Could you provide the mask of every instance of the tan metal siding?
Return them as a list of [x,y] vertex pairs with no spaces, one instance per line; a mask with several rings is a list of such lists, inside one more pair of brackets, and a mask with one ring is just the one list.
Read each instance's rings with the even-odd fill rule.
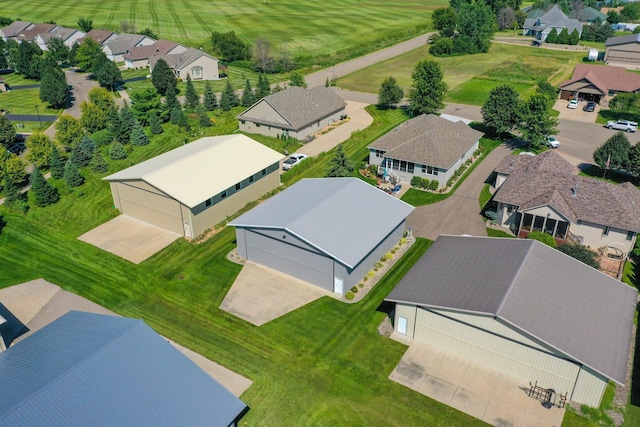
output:
[[416,305],[411,305],[399,303],[396,303],[394,321],[394,329],[397,333],[398,318],[403,317],[407,319],[407,331],[406,336],[410,338],[414,338],[414,333],[416,322],[415,323],[416,309]]
[[179,234],[184,235],[184,230],[179,202],[166,196],[142,189],[127,183],[117,182],[115,186],[116,190],[113,194],[118,197],[118,201],[117,205],[122,213]]
[[599,407],[600,403],[608,382],[607,378],[606,378],[601,375],[596,373],[588,368],[584,367],[580,371],[572,397],[572,400],[595,408]]

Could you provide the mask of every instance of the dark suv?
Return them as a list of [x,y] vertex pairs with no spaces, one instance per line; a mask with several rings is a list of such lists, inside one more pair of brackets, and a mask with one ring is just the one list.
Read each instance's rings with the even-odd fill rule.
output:
[[596,103],[592,101],[590,101],[583,107],[583,111],[588,112],[594,112],[596,107]]

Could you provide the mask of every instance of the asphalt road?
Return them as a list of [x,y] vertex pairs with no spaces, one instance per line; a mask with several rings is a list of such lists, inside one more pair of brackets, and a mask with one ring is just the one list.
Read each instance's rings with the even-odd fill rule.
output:
[[38,115],[33,115],[11,114],[6,114],[5,117],[12,121],[30,121],[37,122],[40,120],[43,122],[52,122],[56,120],[58,116],[54,115],[40,115],[38,118]]

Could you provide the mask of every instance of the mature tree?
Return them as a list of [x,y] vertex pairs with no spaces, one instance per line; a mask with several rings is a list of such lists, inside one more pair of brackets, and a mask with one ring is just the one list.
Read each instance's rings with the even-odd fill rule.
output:
[[454,40],[454,52],[459,54],[464,53],[484,53],[488,52],[490,46],[490,42],[496,32],[497,26],[495,20],[495,15],[490,6],[480,0],[461,5],[458,11],[458,34]]
[[80,45],[77,40],[75,41],[72,46],[70,50],[68,55],[67,62],[72,66],[77,66],[77,64],[76,55]]
[[84,179],[80,173],[78,167],[69,159],[66,164],[64,169],[64,173],[63,177],[66,183],[69,188],[74,188],[80,186],[84,183]]
[[3,16],[0,16],[0,27],[8,26],[12,23],[15,21],[12,18]]
[[225,90],[222,92],[220,100],[220,106],[223,111],[228,111],[232,108],[240,105],[240,101],[237,96],[231,85],[229,80],[227,79]]
[[0,165],[0,170],[1,168],[5,176],[10,176],[13,181],[19,184],[24,183],[28,175],[26,169],[26,164],[24,160],[16,155],[12,153],[6,155],[2,161],[2,165]]
[[56,138],[62,146],[69,150],[79,142],[83,135],[84,131],[80,120],[66,113],[61,115],[55,123],[54,126],[56,130]]
[[101,52],[95,62],[92,71],[98,82],[101,86],[113,91],[123,80],[121,73],[115,62],[109,60],[104,53]]
[[523,105],[521,110],[522,120],[519,129],[524,139],[527,140],[532,147],[541,147],[544,143],[546,136],[556,134],[556,127],[558,122],[556,118],[550,116],[548,108],[548,99],[545,95],[539,94],[533,94]]
[[42,101],[49,103],[52,108],[59,109],[66,106],[68,98],[68,86],[66,76],[62,70],[56,65],[56,68],[51,67],[46,69],[43,74],[40,89],[39,96]]
[[568,44],[573,45],[578,45],[578,44],[580,40],[580,34],[579,34],[577,29],[574,29],[572,33],[569,35]]
[[21,188],[9,175],[4,175],[4,188],[5,200],[4,205],[10,209],[17,211],[24,213],[23,214],[27,212],[29,207],[27,202],[26,193],[22,193]]
[[499,29],[502,30],[513,28],[515,22],[517,25],[517,20],[515,12],[511,7],[507,7],[499,10],[496,17],[496,21]]
[[339,144],[337,148],[333,158],[329,161],[329,167],[325,175],[327,177],[349,177],[353,173],[354,167],[352,163],[348,158],[344,152],[342,144]]
[[31,187],[31,192],[34,197],[35,204],[40,207],[45,207],[59,201],[60,197],[58,190],[49,183],[43,176],[39,168],[35,167],[31,175],[30,181]]
[[258,84],[257,82],[255,97],[257,101],[271,94],[270,84],[266,75],[260,74],[258,76]]
[[253,51],[252,58],[254,63],[254,67],[258,70],[263,73],[268,73],[272,71],[274,59],[271,53],[272,48],[269,40],[263,37],[259,37],[255,42],[253,47]]
[[150,116],[159,114],[161,107],[161,100],[157,91],[152,86],[132,92],[130,95],[131,101],[131,111],[137,120],[144,126],[148,126]]
[[298,71],[294,71],[292,72],[291,72],[289,77],[290,81],[289,82],[290,86],[296,86],[306,88],[307,84],[305,80],[303,75],[299,72]]
[[125,104],[120,110],[118,120],[114,120],[115,125],[112,125],[112,131],[116,140],[122,144],[128,144],[130,141],[132,131],[135,124],[136,118],[134,114],[131,109]]
[[114,160],[120,160],[125,159],[129,156],[128,155],[124,147],[120,142],[116,141],[115,141],[111,143],[109,150],[109,157]]
[[108,117],[107,113],[94,103],[83,101],[80,106],[81,114],[80,121],[83,127],[89,134],[104,129],[108,126]]
[[620,14],[626,19],[635,21],[640,19],[640,4],[633,2],[627,2],[629,3],[624,3],[625,5]]
[[557,97],[557,88],[552,85],[545,80],[540,80],[537,85],[536,92],[544,95],[554,102]]
[[163,109],[166,115],[167,111],[169,114],[177,108],[181,110],[182,107],[177,98],[176,90],[173,86],[169,86],[165,95],[165,101],[164,99]]
[[177,87],[177,79],[173,70],[169,67],[167,63],[164,59],[160,58],[155,64],[151,73],[151,79],[152,83],[158,92],[159,93],[164,96],[166,94],[169,87],[172,86],[174,90],[174,95]]
[[618,132],[612,136],[602,145],[595,150],[593,154],[593,158],[596,163],[602,169],[612,169],[617,170],[626,169],[631,149],[631,145],[626,135],[622,132]]
[[417,63],[412,74],[412,86],[409,91],[409,95],[410,109],[416,114],[431,114],[444,107],[444,95],[447,90],[447,86],[443,79],[443,73],[438,62],[431,60],[424,60]]
[[202,128],[211,127],[212,123],[203,106],[202,105],[197,108],[198,120],[199,126]]
[[206,111],[214,111],[218,107],[218,103],[216,94],[214,93],[212,88],[208,80],[205,84],[205,90],[203,96],[203,104]]
[[182,110],[180,106],[175,106],[170,112],[170,123],[175,125],[180,123],[182,119],[183,115],[183,114]]
[[50,160],[50,170],[52,178],[59,179],[63,177],[64,171],[64,166],[66,162],[64,157],[61,154],[57,146],[53,144],[51,149]]
[[521,109],[519,95],[513,86],[506,84],[494,87],[489,93],[489,97],[482,107],[483,123],[489,128],[493,130],[494,134],[501,134],[510,131],[519,125]]
[[217,55],[227,62],[230,62],[249,59],[252,56],[248,45],[243,42],[236,35],[234,31],[230,31],[225,33],[217,32],[212,32],[212,40],[213,48]]
[[186,83],[185,106],[190,110],[195,110],[198,105],[200,105],[200,95],[196,91],[192,81],[189,74],[187,76]]
[[14,145],[17,133],[15,127],[11,121],[3,115],[0,115],[0,145],[8,149]]
[[155,135],[161,134],[165,131],[162,127],[162,121],[159,115],[158,114],[154,114],[150,116],[149,121],[150,129],[151,133]]
[[439,8],[434,10],[432,14],[432,19],[433,25],[435,29],[441,32],[447,29],[452,29],[455,27],[457,18],[455,10],[450,7],[445,8]]
[[149,138],[140,124],[136,122],[134,126],[131,138],[131,144],[138,146],[144,146],[149,144]]
[[49,166],[51,159],[51,155],[54,144],[50,137],[41,131],[37,131],[28,137],[25,144],[27,148],[27,159],[36,166],[41,168],[45,168]]
[[532,231],[527,235],[527,239],[536,240],[544,244],[553,248],[557,248],[557,243],[554,238],[550,235],[541,231]]
[[607,13],[607,17],[606,21],[611,24],[616,24],[620,22],[621,18],[621,16],[614,10],[609,10]]
[[585,246],[579,245],[566,244],[557,247],[558,250],[596,269],[600,269],[600,263],[599,265],[597,254]]
[[83,167],[88,166],[94,154],[97,149],[97,144],[89,136],[85,135],[81,140],[78,147],[82,155],[82,162],[78,163],[78,167]]
[[394,77],[389,76],[384,79],[379,89],[378,98],[378,105],[387,108],[395,105],[401,101],[404,95],[404,93]]
[[636,176],[640,176],[640,143],[636,143],[630,150],[628,154],[628,159],[626,168],[628,172]]
[[94,72],[94,66],[99,59],[101,55],[104,55],[100,46],[93,39],[86,37],[79,45],[75,53],[75,60],[79,68],[86,71]]
[[68,60],[70,49],[64,42],[61,37],[52,37],[47,43],[47,54],[51,56],[55,60],[60,63],[65,62]]
[[89,18],[84,18],[82,17],[77,20],[77,24],[78,26],[82,31],[87,33],[93,29],[93,20]]
[[288,50],[285,46],[282,46],[280,50],[279,56],[277,62],[277,68],[278,72],[286,73],[290,71],[296,67],[296,63],[291,59],[291,56]]
[[16,72],[23,74],[26,78],[33,79],[40,79],[40,63],[43,52],[42,51],[35,42],[21,42],[18,46],[15,52],[15,58],[12,59]]
[[137,32],[137,34],[144,35],[154,39],[158,41],[159,37],[153,30],[148,27],[147,27],[142,30]]
[[246,79],[246,83],[242,96],[241,101],[241,105],[245,107],[250,107],[255,102],[255,98],[253,90],[249,79]]
[[570,37],[568,31],[566,27],[562,29],[563,30],[559,33],[556,44],[557,43],[560,44],[569,44]]
[[92,159],[90,165],[92,171],[98,173],[104,173],[108,171],[109,167],[107,163],[101,153],[100,150],[96,150]]
[[88,94],[89,101],[99,107],[104,113],[107,118],[111,111],[115,110],[115,106],[112,93],[104,88],[95,87],[90,90]]
[[554,44],[558,43],[559,34],[558,33],[556,28],[552,28],[550,32],[548,34],[545,40],[545,42],[550,44]]
[[7,50],[1,45],[6,44],[1,38],[0,40],[0,70],[4,70],[9,68],[9,62],[7,58],[7,56],[4,52]]

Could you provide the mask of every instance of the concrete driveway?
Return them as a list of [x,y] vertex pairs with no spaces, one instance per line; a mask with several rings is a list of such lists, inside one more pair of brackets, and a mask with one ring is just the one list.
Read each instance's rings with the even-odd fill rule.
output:
[[243,268],[225,297],[219,308],[255,325],[259,326],[284,315],[324,296],[334,296],[330,292],[308,283],[255,263],[247,261]]
[[493,150],[473,171],[458,188],[454,194],[445,200],[431,205],[416,207],[407,220],[407,225],[412,226],[413,236],[422,237],[434,240],[440,235],[456,235],[467,234],[477,236],[486,236],[486,222],[480,215],[479,197],[486,180],[501,160],[512,150],[503,144]]
[[[37,279],[32,281],[2,289],[0,289],[0,302],[12,315],[20,323],[26,326],[22,333],[14,342],[16,343],[72,310],[117,316],[118,315],[105,308],[75,294],[63,290],[58,286],[43,279]],[[172,345],[191,360],[213,378],[219,382],[238,397],[251,386],[252,381],[202,356],[175,342],[168,340]]]
[[388,378],[411,389],[495,426],[504,427],[514,426],[521,427],[560,427],[566,410],[555,407],[548,409],[544,408],[539,401],[529,397],[525,390],[528,385],[506,376],[440,350],[425,343],[412,342],[400,361]]
[[178,234],[123,214],[115,218],[78,237],[78,239],[121,257],[133,263],[138,264],[163,249],[182,236]]
[[569,103],[567,100],[556,100],[553,109],[560,112],[558,119],[570,120],[575,121],[587,123],[595,123],[600,106],[596,105],[596,111],[592,112],[587,112],[583,111],[583,107],[586,105],[586,101],[579,103],[578,108],[574,109],[566,108]]

